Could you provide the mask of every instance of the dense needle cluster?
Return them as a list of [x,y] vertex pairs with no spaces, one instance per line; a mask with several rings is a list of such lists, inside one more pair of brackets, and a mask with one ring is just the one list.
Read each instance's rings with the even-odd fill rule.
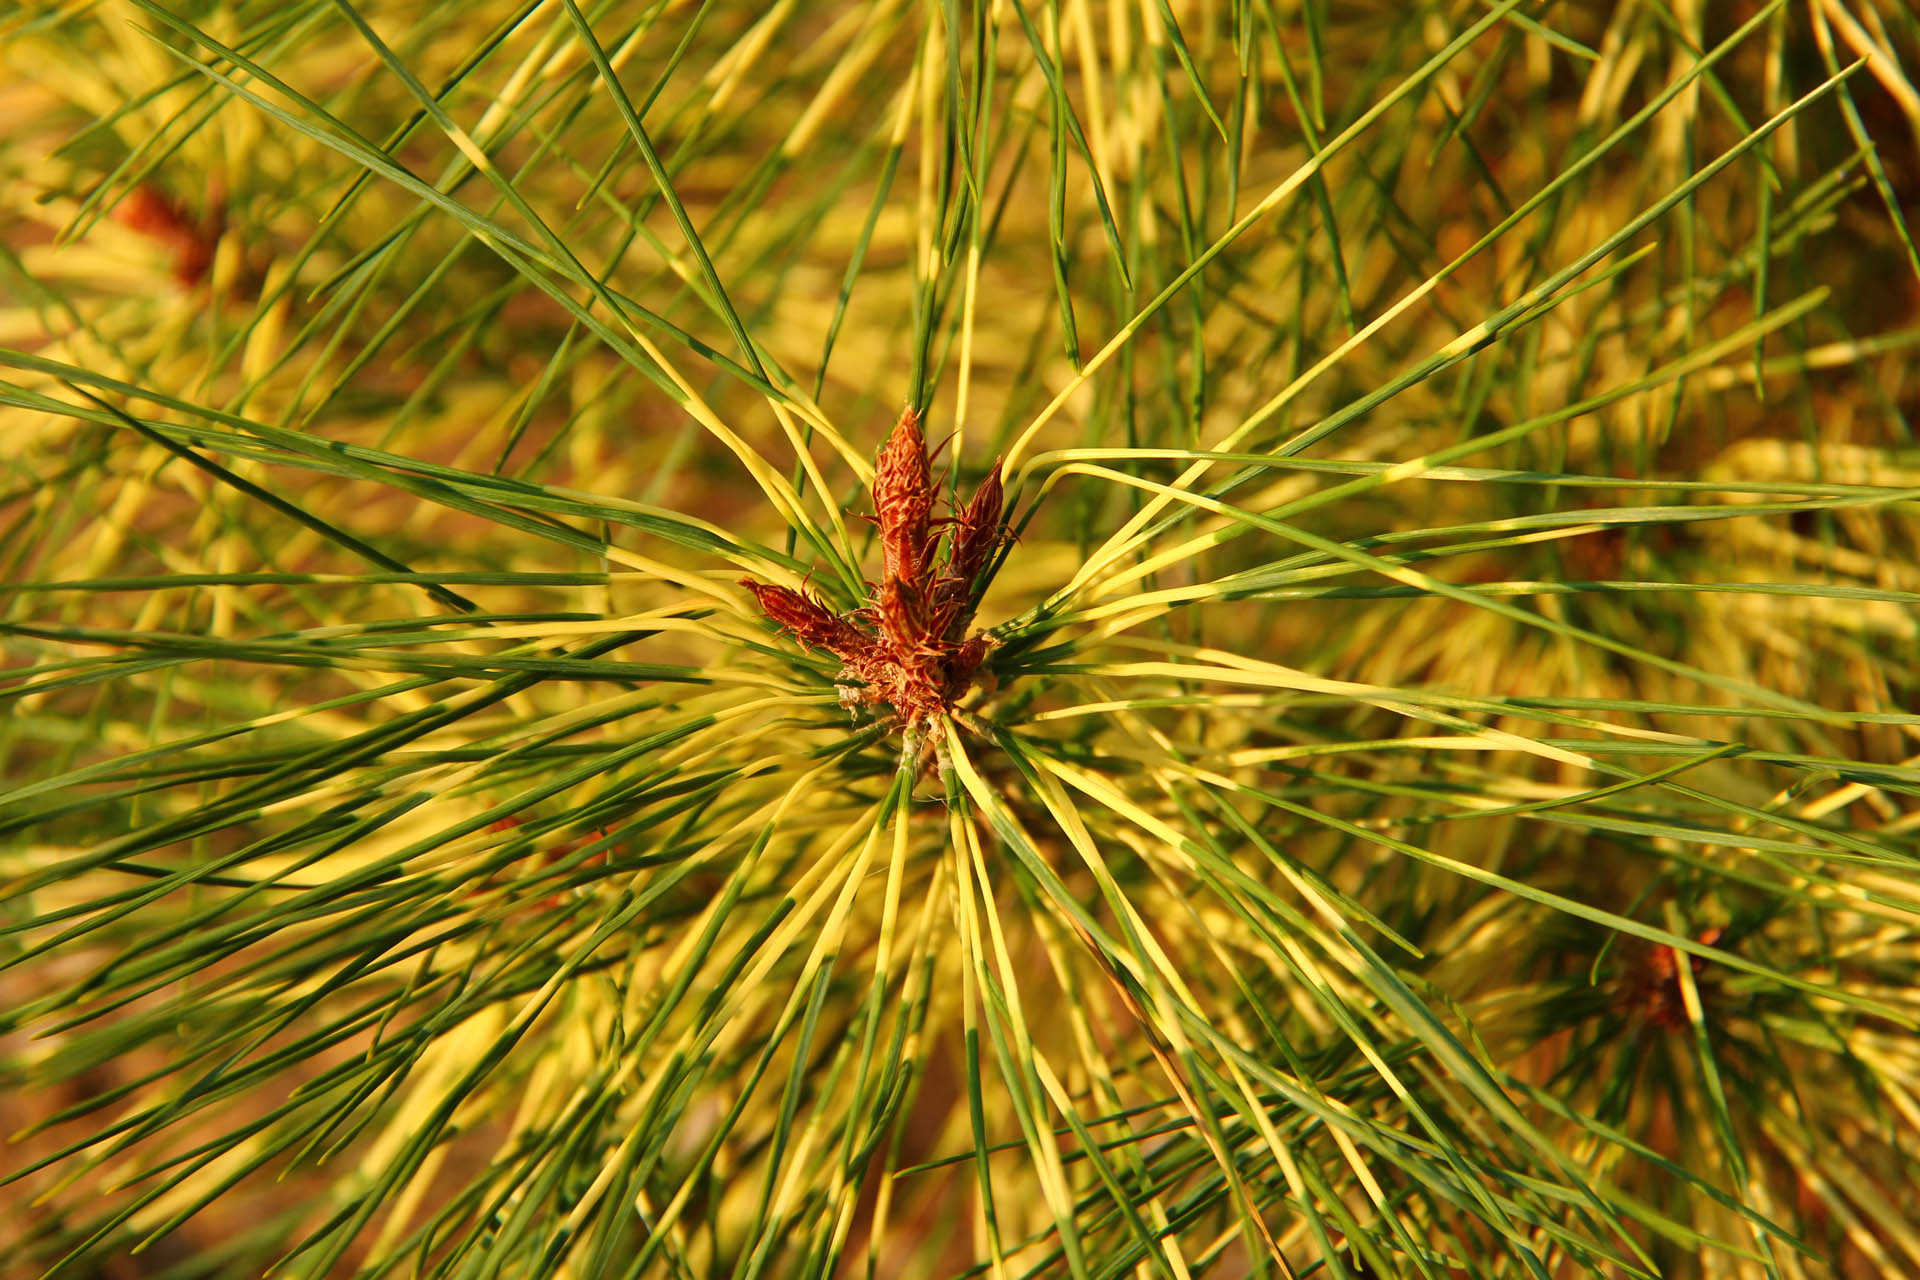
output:
[[[971,500],[948,517],[934,518],[934,489],[926,445],[915,411],[906,409],[877,458],[871,495],[883,553],[883,573],[866,607],[836,615],[810,593],[744,579],[766,617],[794,634],[805,647],[828,651],[840,659],[847,705],[887,705],[904,730],[913,731],[954,705],[973,684],[992,641],[984,633],[967,634],[982,577],[1003,537],[1003,492],[997,461]],[[944,564],[937,563],[943,541],[948,545]]]

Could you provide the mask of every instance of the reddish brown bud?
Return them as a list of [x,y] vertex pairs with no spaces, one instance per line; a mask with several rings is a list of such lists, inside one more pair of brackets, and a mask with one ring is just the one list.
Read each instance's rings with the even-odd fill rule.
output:
[[779,586],[761,583],[746,577],[739,582],[754,593],[764,615],[770,620],[793,633],[805,647],[823,649],[845,658],[853,651],[869,643],[850,622],[835,616],[810,595]]
[[[810,594],[742,579],[768,618],[797,637],[802,645],[835,653],[844,663],[837,679],[842,707],[885,706],[903,730],[915,730],[950,711],[973,687],[992,684],[980,672],[993,640],[981,634],[964,639],[982,574],[1003,539],[1004,499],[998,461],[965,507],[936,523],[930,461],[917,413],[906,409],[877,456],[872,491],[885,568],[865,607],[838,616]],[[948,524],[955,534],[944,572],[934,569],[938,548]]]
[[885,578],[918,581],[923,575],[931,554],[930,536],[933,492],[925,442],[916,412],[907,408],[877,457],[872,492],[881,537]]
[[956,528],[953,538],[950,570],[970,591],[1001,540],[1004,493],[1000,473],[1000,464],[997,458],[971,501],[959,513],[955,521]]
[[877,605],[877,620],[881,634],[893,650],[896,658],[906,659],[928,649],[931,636],[929,601],[925,593],[912,583],[894,579],[882,584]]
[[[1685,962],[1692,971],[1697,989],[1705,1002],[1715,989],[1706,979],[1706,959],[1664,945],[1652,944],[1643,950],[1637,960],[1630,962],[1619,984],[1618,994],[1623,1004],[1653,1026],[1668,1030],[1684,1028],[1690,1020],[1679,974],[1680,965]],[[1721,928],[1711,928],[1697,935],[1696,940],[1710,946],[1718,944],[1723,932]]]
[[142,184],[128,193],[114,209],[113,218],[122,225],[169,246],[174,256],[172,272],[181,285],[190,287],[200,282],[210,269],[220,236],[219,220],[207,227],[196,225],[183,206],[167,197],[152,185]]
[[949,663],[947,693],[950,700],[958,700],[974,682],[976,675],[993,643],[992,639],[984,633],[974,635],[958,647]]
[[957,577],[943,576],[935,584],[929,611],[929,634],[951,641],[957,639],[967,620],[969,593],[967,584]]

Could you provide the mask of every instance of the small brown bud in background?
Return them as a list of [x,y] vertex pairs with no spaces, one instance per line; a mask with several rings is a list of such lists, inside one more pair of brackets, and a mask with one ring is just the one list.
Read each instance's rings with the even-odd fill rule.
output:
[[212,264],[224,226],[224,192],[216,186],[209,189],[209,199],[215,211],[205,224],[196,224],[181,204],[168,198],[155,186],[144,183],[133,188],[114,208],[112,218],[126,228],[165,244],[173,253],[172,274],[181,286],[190,289],[204,280]]

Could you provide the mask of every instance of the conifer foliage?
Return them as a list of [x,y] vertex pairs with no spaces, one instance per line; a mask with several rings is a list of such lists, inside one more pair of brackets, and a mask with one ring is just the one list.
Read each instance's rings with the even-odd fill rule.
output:
[[964,1280],[1572,1280],[1863,1280],[1920,1274],[1920,247],[1920,20],[1908,0],[1404,0],[88,0],[0,9],[0,1280]]

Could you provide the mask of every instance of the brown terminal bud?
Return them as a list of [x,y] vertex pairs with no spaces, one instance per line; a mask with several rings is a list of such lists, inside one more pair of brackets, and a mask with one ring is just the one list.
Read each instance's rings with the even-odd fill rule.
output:
[[885,579],[917,581],[923,576],[931,552],[930,535],[933,494],[928,457],[917,414],[910,406],[902,415],[877,458],[872,492],[883,550]]
[[113,211],[114,221],[167,246],[173,253],[172,273],[180,285],[190,288],[202,282],[211,267],[224,225],[224,193],[216,186],[209,187],[209,199],[216,211],[206,223],[195,224],[182,204],[167,197],[155,186],[144,183],[131,189]]
[[913,583],[892,578],[881,586],[876,611],[880,632],[899,659],[928,650],[930,635],[930,603],[926,593]]
[[[966,506],[935,522],[935,494],[927,447],[917,412],[906,409],[878,454],[871,488],[885,569],[864,606],[838,615],[810,593],[743,579],[767,618],[796,636],[803,646],[835,653],[844,664],[836,677],[841,705],[856,712],[862,706],[887,707],[914,757],[932,719],[956,712],[956,704],[976,687],[991,688],[992,676],[982,668],[993,641],[985,635],[965,636],[987,563],[1005,538],[1003,486],[997,461]],[[934,561],[950,525],[953,539],[945,565],[937,569]]]

